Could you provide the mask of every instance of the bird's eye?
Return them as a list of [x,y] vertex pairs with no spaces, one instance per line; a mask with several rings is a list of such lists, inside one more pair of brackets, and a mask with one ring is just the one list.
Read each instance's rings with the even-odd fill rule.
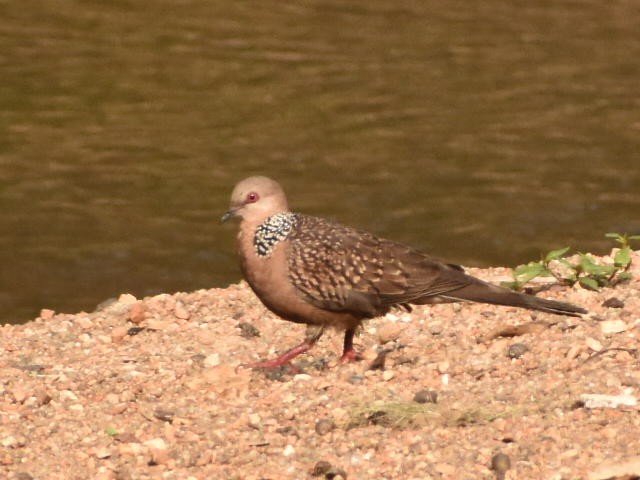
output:
[[259,195],[255,192],[250,192],[246,197],[246,203],[252,203],[256,202],[259,198]]

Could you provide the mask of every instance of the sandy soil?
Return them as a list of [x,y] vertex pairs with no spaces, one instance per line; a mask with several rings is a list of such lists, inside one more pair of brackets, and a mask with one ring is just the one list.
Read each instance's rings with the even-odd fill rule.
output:
[[[279,320],[265,310],[246,285],[138,299],[126,294],[96,312],[70,315],[43,310],[39,318],[20,326],[4,325],[0,341],[0,478],[18,479],[274,479],[328,478],[371,479],[623,479],[640,475],[640,410],[635,399],[640,395],[640,253],[634,253],[633,281],[601,292],[555,287],[540,294],[585,306],[592,313],[580,319],[477,304],[420,306],[411,313],[399,312],[368,322],[356,340],[366,360],[348,365],[338,364],[342,335],[332,331],[311,351],[295,362],[301,373],[285,370],[267,373],[243,368],[243,364],[272,356],[300,342],[305,328]],[[494,281],[507,278],[508,269],[469,270],[472,274]]]

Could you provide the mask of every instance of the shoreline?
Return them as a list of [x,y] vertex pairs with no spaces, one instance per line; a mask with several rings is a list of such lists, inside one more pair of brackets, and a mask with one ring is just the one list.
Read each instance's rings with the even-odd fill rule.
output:
[[[279,320],[266,310],[243,282],[226,288],[160,295],[141,299],[125,294],[107,308],[91,313],[63,314],[44,309],[39,317],[23,324],[1,326],[0,471],[7,479],[207,479],[211,478],[284,479],[310,478],[315,468],[319,478],[341,478],[342,472],[351,479],[496,478],[490,466],[495,453],[507,454],[511,465],[504,478],[609,478],[616,467],[640,475],[640,408],[629,399],[640,399],[640,252],[635,251],[629,282],[595,292],[578,287],[553,287],[539,295],[584,306],[591,312],[582,319],[483,304],[447,304],[415,307],[412,313],[398,311],[365,323],[355,342],[366,360],[353,364],[339,365],[342,335],[329,331],[311,351],[295,362],[303,373],[251,371],[240,365],[274,356],[301,341],[305,327]],[[510,273],[506,268],[467,269],[471,274],[495,283]],[[629,401],[622,404],[594,407],[585,396],[595,393]],[[437,403],[419,403],[414,398],[421,391],[437,393]],[[368,368],[384,349],[384,368]]]

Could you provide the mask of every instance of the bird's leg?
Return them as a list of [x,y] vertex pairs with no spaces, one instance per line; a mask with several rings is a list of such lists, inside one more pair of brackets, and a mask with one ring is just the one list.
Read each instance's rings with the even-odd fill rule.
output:
[[288,364],[293,359],[299,355],[308,351],[317,342],[324,332],[324,326],[318,325],[307,325],[304,341],[284,353],[276,358],[269,360],[261,361],[246,365],[248,368],[266,368],[264,369],[276,368]]
[[362,355],[355,350],[353,346],[353,339],[356,329],[354,328],[350,328],[345,331],[344,344],[343,353],[341,358],[341,362],[347,363],[355,361],[362,360]]

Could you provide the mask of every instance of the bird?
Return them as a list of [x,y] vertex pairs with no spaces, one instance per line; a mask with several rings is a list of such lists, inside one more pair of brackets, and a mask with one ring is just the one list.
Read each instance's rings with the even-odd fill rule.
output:
[[265,176],[252,176],[237,182],[231,194],[229,210],[220,218],[222,222],[235,218],[240,219],[236,242],[237,253],[242,273],[248,284],[267,309],[283,319],[308,326],[303,341],[276,358],[249,364],[253,368],[275,368],[289,364],[293,359],[313,347],[328,327],[345,331],[341,361],[348,362],[363,358],[354,348],[353,339],[358,327],[366,320],[385,315],[396,307],[410,311],[412,305],[465,301],[510,306],[569,316],[580,316],[588,311],[573,304],[536,297],[491,284],[467,274],[461,266],[445,262],[402,243],[382,238],[370,233],[319,217],[290,211],[284,190],[278,182]]

